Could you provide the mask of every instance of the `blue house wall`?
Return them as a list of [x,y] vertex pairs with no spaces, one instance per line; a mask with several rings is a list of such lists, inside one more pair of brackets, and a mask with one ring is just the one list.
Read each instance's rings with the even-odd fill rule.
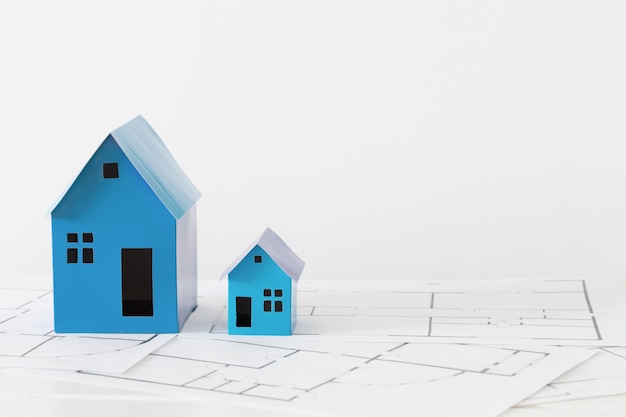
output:
[[[195,272],[195,259],[185,261],[184,256],[177,253],[177,244],[195,248],[195,207],[177,221],[158,198],[129,160],[113,138],[109,136],[95,153],[52,213],[55,331],[60,332],[144,333],[160,333],[177,332],[189,313],[195,306],[195,278],[189,278]],[[122,316],[121,252],[123,248],[152,248],[152,270],[153,316]],[[103,178],[103,163],[118,163],[119,178]],[[93,249],[93,263],[83,263],[83,248]],[[68,248],[78,248],[77,263],[68,263]],[[181,269],[185,278],[181,278],[182,295],[177,292],[177,268]],[[78,233],[78,242],[68,242],[68,233]],[[92,233],[93,242],[84,242],[82,233]],[[189,234],[184,231],[193,227],[193,242],[187,239]],[[179,303],[184,311],[179,315]],[[182,231],[178,231],[177,223],[181,226]]]
[[[295,308],[296,282],[285,273],[260,246],[256,245],[228,275],[228,330],[229,334],[252,335],[290,335],[295,325]],[[250,327],[238,326],[237,297],[249,298],[251,303]],[[282,302],[282,312],[276,312],[276,301]],[[269,302],[271,311],[264,311],[265,302]],[[255,256],[261,256],[261,263],[255,262]],[[275,290],[282,290],[282,296],[276,296]],[[268,296],[264,294],[265,289],[272,293]]]

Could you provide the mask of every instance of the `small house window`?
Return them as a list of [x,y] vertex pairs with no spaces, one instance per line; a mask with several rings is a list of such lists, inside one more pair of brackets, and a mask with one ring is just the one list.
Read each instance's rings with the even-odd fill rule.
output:
[[260,255],[255,255],[254,258],[254,262],[257,263],[262,263],[262,256]]
[[[264,300],[264,312],[272,312],[272,301],[274,306],[274,312],[283,312],[283,304],[282,300],[274,300],[270,297],[272,297],[272,290],[270,289],[264,289],[263,293],[264,297],[269,298],[269,299]],[[276,289],[273,291],[274,295],[274,298],[281,298],[283,295],[283,289]]]
[[67,251],[67,263],[77,263],[78,261],[78,249],[76,248],[68,248]]
[[103,177],[106,178],[119,178],[118,165],[118,163],[104,163],[103,166]]
[[[67,248],[66,257],[67,263],[78,263],[79,257],[79,245],[79,238],[78,240],[79,233],[67,233],[67,242],[73,244],[72,247]],[[87,263],[89,264],[94,263],[94,251],[93,247],[82,247],[82,263]],[[82,244],[93,244],[94,240],[93,232],[82,233]]]
[[83,259],[83,263],[93,263],[93,248],[83,248],[82,253]]

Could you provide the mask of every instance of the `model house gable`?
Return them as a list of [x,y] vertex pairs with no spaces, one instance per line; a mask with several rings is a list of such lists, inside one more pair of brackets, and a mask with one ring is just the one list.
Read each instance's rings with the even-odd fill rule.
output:
[[226,268],[220,277],[222,279],[230,274],[256,246],[260,247],[287,276],[296,281],[298,281],[304,268],[305,262],[295,254],[295,253],[271,228],[266,228],[264,232],[239,256]]
[[[120,163],[131,169],[125,173],[133,174],[134,179],[144,181],[164,206],[176,219],[180,219],[186,212],[200,198],[201,194],[185,174],[155,131],[142,116],[138,116],[132,120],[111,132],[96,151],[66,192],[62,193],[49,211],[53,212],[63,200],[67,198],[72,188],[78,185],[81,193],[88,193],[88,188],[80,186],[80,177],[84,175],[92,175],[110,180],[125,178],[124,171],[120,172]],[[98,183],[90,182],[89,187],[98,186]],[[88,180],[94,181],[95,177]]]
[[128,208],[143,213],[147,211],[156,210],[171,216],[168,210],[154,191],[147,184],[139,172],[127,157],[114,139],[109,135],[99,147],[64,194],[59,200],[52,212],[56,218],[64,218],[68,217],[77,220],[83,218],[98,218],[103,224],[116,213],[120,219]]

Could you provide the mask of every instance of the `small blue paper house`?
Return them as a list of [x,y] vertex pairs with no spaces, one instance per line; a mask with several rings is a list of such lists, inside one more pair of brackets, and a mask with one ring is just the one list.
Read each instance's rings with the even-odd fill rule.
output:
[[220,279],[228,275],[228,333],[239,335],[291,335],[296,323],[296,306],[297,282],[304,268],[304,262],[268,227],[251,246],[225,270]]
[[56,333],[172,333],[179,332],[187,318],[197,305],[197,281],[196,202],[201,195],[181,169],[154,130],[142,117],[138,116],[109,134],[65,193],[60,197],[51,210],[53,259],[54,315]]

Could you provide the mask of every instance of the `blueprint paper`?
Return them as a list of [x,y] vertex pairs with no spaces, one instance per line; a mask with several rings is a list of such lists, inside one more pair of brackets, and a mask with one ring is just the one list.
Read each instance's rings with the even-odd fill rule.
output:
[[[497,415],[536,392],[535,401],[548,396],[540,390],[562,375],[594,354],[594,349],[573,349],[547,345],[596,346],[622,340],[620,323],[625,322],[626,312],[619,302],[624,295],[623,284],[577,280],[530,280],[441,283],[412,281],[352,282],[301,281],[298,296],[298,323],[293,337],[247,337],[226,335],[226,282],[201,282],[199,306],[186,323],[184,330],[167,344],[152,335],[56,335],[51,330],[52,315],[49,279],[38,284],[22,279],[0,279],[0,366],[52,368],[83,371],[79,372],[21,370],[39,375],[166,394],[255,408],[273,409],[295,414],[304,409],[313,415],[333,415],[337,409],[343,414],[365,416],[379,414],[415,415],[411,405],[419,398],[420,410],[427,410],[429,415]],[[125,366],[113,367],[114,361],[82,360],[100,355],[129,358]],[[591,395],[614,392],[595,386]],[[606,378],[622,378],[618,370]],[[78,358],[75,363],[66,364],[68,358]],[[126,354],[137,348],[136,356]]]
[[[626,295],[624,287],[616,282],[601,282],[578,280],[504,280],[503,281],[445,282],[438,283],[417,281],[352,282],[305,281],[300,283],[298,291],[298,321],[293,334],[299,335],[378,336],[407,338],[432,342],[461,343],[522,343],[581,346],[626,345],[626,332],[622,331],[621,323],[626,322],[626,313],[620,303]],[[225,295],[221,295],[217,285],[210,295],[212,305],[222,303],[222,310],[215,312],[209,332],[219,334],[226,333]]]
[[146,339],[131,339],[128,334],[118,337],[93,337],[85,335],[81,336],[76,335],[68,336],[51,335],[47,336],[7,334],[0,334],[0,367],[23,367],[30,368],[76,370],[96,372],[123,372],[147,356],[150,352],[171,340],[175,335],[143,335]]
[[20,277],[16,279],[9,276],[0,276],[0,367],[19,367],[92,371],[97,372],[123,372],[138,362],[154,350],[173,339],[175,335],[139,335],[127,334],[119,335],[97,334],[82,335],[76,334],[57,334],[53,332],[53,318],[52,293],[48,288],[48,280],[42,277]]
[[518,405],[530,405],[569,400],[621,394],[626,393],[626,347],[605,347],[589,349],[596,353],[590,359],[574,368],[550,383],[540,391]]
[[296,415],[302,411],[314,416],[339,415],[349,417],[375,416],[391,414],[400,417],[415,416],[417,403],[421,414],[437,417],[453,415],[495,417],[544,386],[559,375],[591,356],[592,352],[580,349],[518,346],[508,347],[400,342],[325,341],[323,335],[318,343],[310,343],[309,338],[294,336],[261,341],[249,337],[246,342],[237,338],[208,336],[201,338],[178,338],[149,355],[142,361],[123,374],[74,373],[50,371],[43,375],[63,380],[138,390],[153,394],[177,396],[232,405],[236,413],[249,408],[271,409]]

